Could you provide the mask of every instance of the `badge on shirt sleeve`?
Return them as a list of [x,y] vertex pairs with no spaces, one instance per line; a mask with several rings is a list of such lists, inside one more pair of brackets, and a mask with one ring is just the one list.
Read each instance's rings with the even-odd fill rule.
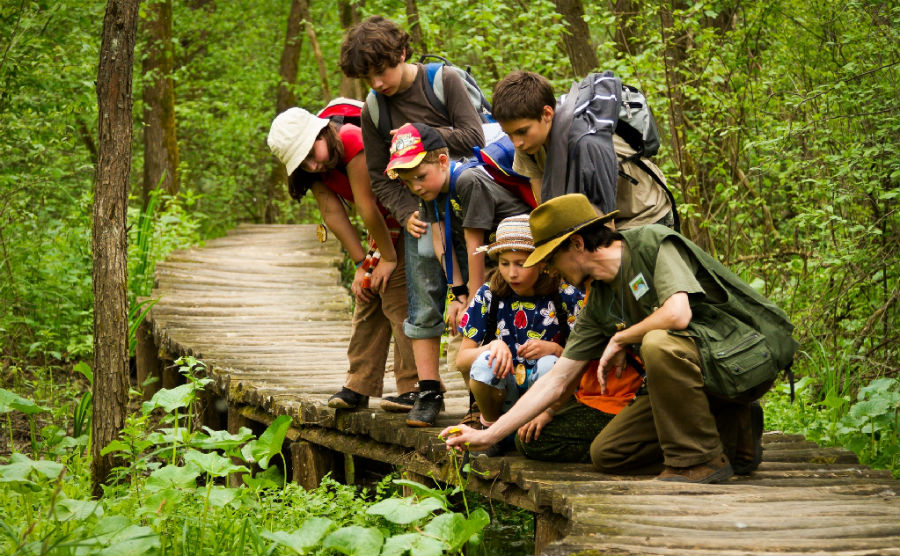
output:
[[630,290],[636,300],[638,300],[645,294],[649,291],[649,287],[646,282],[641,272],[637,276],[632,279],[629,283]]

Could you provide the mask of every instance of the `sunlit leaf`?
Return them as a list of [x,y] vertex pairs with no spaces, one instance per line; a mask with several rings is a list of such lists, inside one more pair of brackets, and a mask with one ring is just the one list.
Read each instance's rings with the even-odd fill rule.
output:
[[383,545],[381,555],[384,556],[401,556],[407,554],[414,556],[440,556],[446,550],[447,546],[438,540],[419,533],[406,533],[388,538]]
[[331,549],[349,556],[369,556],[379,554],[384,541],[382,533],[376,528],[356,526],[348,526],[337,530],[327,536],[322,543],[323,548]]
[[370,515],[378,515],[393,523],[404,525],[420,520],[430,515],[435,511],[443,508],[441,501],[434,498],[426,498],[420,502],[416,502],[410,499],[400,498],[388,498],[373,505],[365,512]]

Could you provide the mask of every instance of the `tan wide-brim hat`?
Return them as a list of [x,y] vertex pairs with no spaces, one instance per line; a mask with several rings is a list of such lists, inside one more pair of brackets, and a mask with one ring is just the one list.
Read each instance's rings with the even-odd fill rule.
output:
[[285,165],[289,177],[309,154],[320,131],[328,124],[329,120],[318,117],[301,108],[293,107],[279,114],[272,123],[268,137],[267,142],[273,154]]
[[535,249],[522,266],[528,267],[533,266],[546,258],[570,236],[588,225],[610,221],[617,215],[619,211],[613,211],[605,215],[598,212],[585,195],[581,194],[567,194],[550,200],[539,205],[530,215],[529,222],[534,242]]

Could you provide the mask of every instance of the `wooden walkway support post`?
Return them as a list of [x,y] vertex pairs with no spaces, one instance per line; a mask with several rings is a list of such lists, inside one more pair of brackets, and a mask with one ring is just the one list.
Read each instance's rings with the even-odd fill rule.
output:
[[328,449],[304,440],[297,440],[290,445],[293,471],[293,480],[305,489],[309,490],[317,488],[327,473],[335,471],[335,461],[334,452]]

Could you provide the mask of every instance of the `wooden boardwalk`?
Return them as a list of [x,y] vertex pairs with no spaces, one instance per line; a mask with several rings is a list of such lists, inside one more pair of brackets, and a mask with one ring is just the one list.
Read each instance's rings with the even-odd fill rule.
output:
[[[283,413],[291,417],[289,471],[300,484],[315,485],[326,471],[351,481],[372,466],[397,465],[415,477],[455,482],[455,474],[435,428],[414,429],[404,426],[402,415],[383,413],[374,399],[370,409],[340,413],[327,407],[326,399],[341,387],[347,366],[346,347],[350,331],[350,298],[339,282],[340,248],[334,240],[319,245],[311,226],[242,226],[202,247],[174,253],[157,270],[156,304],[139,334],[138,375],[161,374],[163,386],[174,385],[176,379],[165,363],[182,355],[194,355],[208,364],[215,397],[227,403],[227,428],[252,425],[258,428]],[[470,474],[468,488],[534,512],[536,516],[536,548],[539,553],[716,555],[735,554],[900,554],[900,484],[887,473],[860,466],[854,454],[840,449],[818,447],[798,436],[766,432],[764,460],[757,473],[718,485],[682,485],[598,474],[588,465],[533,462],[520,457],[473,458],[473,467],[483,474]],[[441,375],[448,386],[447,411],[439,417],[439,427],[459,421],[468,403],[461,377]],[[213,425],[217,414],[212,409],[223,402],[211,399],[206,419]],[[391,375],[385,381],[386,394],[395,391]]]

